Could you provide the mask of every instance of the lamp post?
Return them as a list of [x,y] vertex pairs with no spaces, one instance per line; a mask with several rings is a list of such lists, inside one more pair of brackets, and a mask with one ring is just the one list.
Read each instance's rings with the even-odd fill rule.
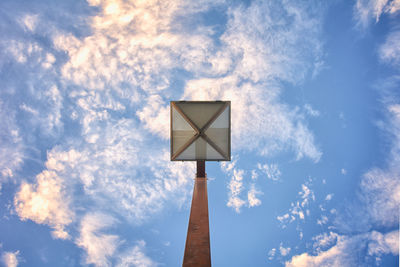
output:
[[211,266],[209,222],[208,209],[207,186],[207,179],[205,169],[205,161],[229,161],[231,157],[230,138],[230,101],[171,101],[171,161],[197,161],[197,169],[193,192],[189,222],[186,242],[183,263],[183,267],[198,266],[202,266],[206,267]]

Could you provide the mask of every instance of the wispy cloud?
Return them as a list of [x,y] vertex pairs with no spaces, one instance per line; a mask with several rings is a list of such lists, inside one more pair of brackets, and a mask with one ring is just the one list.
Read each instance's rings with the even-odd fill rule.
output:
[[373,168],[365,174],[362,178],[360,186],[363,194],[363,199],[368,208],[366,209],[370,215],[373,222],[379,225],[392,227],[396,225],[399,221],[400,191],[400,157],[398,153],[400,150],[400,105],[394,106],[392,105],[388,107],[389,123],[386,130],[393,134],[391,155],[388,159],[389,166],[387,169]]
[[224,163],[221,165],[223,170],[229,174],[231,175],[231,180],[229,181],[228,188],[228,200],[227,205],[228,207],[232,207],[237,213],[239,213],[242,206],[245,205],[246,201],[241,198],[240,195],[243,190],[243,179],[244,171],[240,169],[235,168],[235,161],[231,163]]
[[316,251],[321,252],[322,250],[326,250],[327,248],[331,247],[336,244],[338,236],[338,234],[333,232],[328,232],[330,233],[324,233],[313,237],[314,242],[313,247]]
[[152,267],[159,266],[159,264],[155,262],[145,254],[145,247],[146,243],[142,240],[139,240],[136,245],[131,248],[128,249],[119,256],[119,260],[116,266],[119,267],[131,266],[142,267]]
[[394,14],[400,10],[400,0],[357,0],[354,10],[355,14],[355,18],[359,26],[365,28],[370,25],[370,22],[374,20],[376,24],[378,23],[381,16],[386,13],[389,14]]
[[[84,145],[64,150],[62,147],[56,147],[48,153],[46,168],[37,178],[37,185],[25,183],[16,197],[16,207],[21,217],[32,219],[40,223],[48,223],[43,219],[38,219],[39,215],[49,214],[49,224],[53,225],[51,217],[56,216],[55,220],[56,224],[67,224],[72,221],[56,214],[62,213],[70,215],[75,212],[75,206],[67,200],[80,201],[80,195],[74,195],[76,187],[82,186],[87,200],[92,200],[87,205],[96,205],[105,212],[115,212],[136,223],[140,223],[151,215],[160,210],[166,201],[171,201],[181,206],[187,198],[191,184],[190,173],[194,174],[193,164],[174,163],[169,161],[169,153],[164,150],[154,153],[144,147],[152,141],[139,133],[131,134],[136,124],[130,120],[122,119],[115,125],[100,132],[96,132],[97,143],[84,143]],[[44,199],[50,205],[41,207],[42,212],[37,211],[31,206],[39,199]],[[109,201],[119,203],[118,208],[105,205]],[[50,189],[46,187],[52,185]]]
[[289,224],[293,222],[297,219],[304,220],[310,213],[309,207],[311,203],[315,201],[315,197],[314,192],[311,188],[311,184],[312,180],[308,179],[305,183],[301,185],[301,189],[298,193],[298,200],[290,204],[291,208],[290,207],[289,212],[277,217],[277,219],[281,224],[282,228],[286,228]]
[[400,31],[392,31],[388,35],[384,44],[380,46],[379,52],[379,56],[382,61],[386,63],[392,64],[395,66],[399,66],[400,64],[400,49],[398,44],[400,41]]
[[[227,206],[232,208],[238,213],[240,213],[242,207],[246,206],[250,208],[261,205],[262,201],[257,197],[263,194],[256,186],[255,182],[254,173],[251,175],[250,179],[246,179],[247,173],[242,169],[237,166],[237,158],[230,162],[224,162],[221,164],[221,168],[229,177],[230,175],[230,180],[227,186],[228,190],[228,197]],[[242,193],[247,190],[247,196]]]
[[276,248],[272,248],[268,253],[268,258],[269,260],[273,260],[276,254]]
[[[381,255],[392,253],[390,254],[398,255],[398,250],[399,246],[398,241],[398,230],[386,234],[382,234],[374,231],[369,233],[351,236],[344,236],[333,233],[330,233],[330,235],[318,236],[314,244],[315,251],[315,255],[306,253],[295,256],[285,263],[285,267],[289,267],[312,266],[310,267],[325,266],[329,267],[338,266],[356,266],[360,264],[359,253],[366,248],[369,250],[365,258],[360,261],[366,264],[373,264],[380,260]],[[335,244],[327,249],[324,248],[331,245],[333,242]]]
[[318,117],[320,114],[321,113],[317,110],[313,109],[311,105],[309,104],[305,104],[304,107],[305,111],[306,109],[307,114],[308,114],[313,117]]
[[65,231],[65,226],[73,221],[74,214],[70,209],[70,199],[65,194],[63,181],[57,177],[57,173],[52,170],[46,170],[36,176],[37,184],[22,183],[20,190],[16,195],[14,201],[15,209],[22,220],[29,219],[40,224],[48,224],[54,229],[52,233],[54,237],[64,239],[69,238],[69,234]]
[[[139,108],[137,112],[140,119],[150,131],[165,138],[167,111],[165,97],[174,93],[177,98],[183,97],[171,91],[172,71],[183,68],[197,78],[186,82],[183,98],[196,99],[228,99],[232,101],[233,115],[235,119],[233,125],[233,137],[238,147],[250,149],[261,147],[260,153],[267,154],[289,147],[295,150],[298,158],[306,156],[318,161],[321,153],[314,143],[313,136],[299,115],[278,100],[280,89],[276,80],[283,80],[295,83],[300,81],[313,66],[307,66],[309,60],[318,60],[321,43],[317,40],[319,22],[310,16],[310,9],[300,5],[291,5],[287,4],[270,6],[256,2],[247,8],[240,7],[230,10],[227,30],[220,38],[224,46],[218,48],[211,37],[213,33],[212,28],[203,27],[189,33],[173,30],[181,24],[172,24],[174,14],[183,15],[185,8],[190,11],[186,4],[171,3],[160,5],[150,2],[132,5],[118,1],[114,1],[110,3],[90,2],[102,8],[102,12],[93,19],[92,27],[95,33],[82,41],[70,35],[60,34],[54,36],[55,47],[67,52],[71,59],[62,68],[63,77],[78,85],[95,89],[88,94],[79,94],[77,101],[90,103],[92,105],[81,105],[82,111],[87,113],[91,107],[101,107],[121,111],[128,107],[121,100],[129,100]],[[282,20],[273,25],[272,10],[282,13]],[[280,25],[285,25],[290,31],[283,36],[279,30]],[[302,53],[297,52],[299,47],[311,47]],[[301,38],[303,31],[312,38]],[[268,27],[253,27],[267,22]],[[111,85],[113,95],[108,89],[102,90]],[[265,16],[258,12],[261,8]],[[159,15],[158,11],[162,10],[163,16]],[[308,45],[298,45],[305,41]],[[145,15],[152,19],[144,20]],[[131,27],[137,29],[133,33]],[[242,83],[250,78],[250,82]],[[283,145],[272,145],[278,143]]]
[[276,217],[280,223],[282,228],[286,228],[289,224],[293,222],[297,219],[304,220],[306,216],[310,216],[310,211],[309,209],[310,203],[315,201],[315,196],[313,190],[311,190],[311,181],[310,178],[307,182],[301,185],[302,189],[298,193],[298,200],[291,203],[291,207],[288,212],[284,214]]
[[[384,82],[379,82],[376,86],[381,92],[381,100],[385,117],[384,121],[378,123],[382,131],[389,137],[390,147],[386,160],[386,167],[374,167],[364,174],[361,180],[360,186],[362,194],[362,199],[373,223],[381,226],[392,227],[398,223],[399,217],[399,211],[397,207],[400,205],[400,197],[399,193],[400,187],[400,168],[399,170],[400,158],[399,154],[400,148],[400,111],[399,100],[396,92],[399,83],[398,76],[398,70],[393,76],[383,78]],[[381,45],[378,50],[378,56],[381,61],[396,69],[400,61],[400,53],[396,42],[400,35],[398,30],[390,30],[386,39]],[[381,12],[396,13],[400,10],[400,1],[381,1],[380,7]]]
[[80,235],[76,242],[78,246],[83,248],[86,252],[86,256],[85,261],[86,264],[93,264],[96,266],[110,266],[109,258],[114,254],[118,246],[120,241],[118,236],[109,234],[102,233],[102,230],[111,227],[115,224],[115,219],[107,215],[99,213],[92,213],[85,215],[81,222],[80,231]]
[[332,192],[331,194],[327,194],[325,198],[326,201],[328,201],[332,200],[333,196]]
[[[72,123],[81,139],[67,136],[63,146],[51,149],[49,155],[55,156],[49,160],[60,162],[60,156],[73,150],[82,155],[75,168],[71,168],[74,160],[65,162],[66,170],[45,171],[41,173],[52,173],[47,179],[59,187],[80,182],[84,185],[85,193],[100,203],[108,199],[121,199],[116,193],[119,189],[124,192],[122,213],[132,218],[143,218],[160,208],[166,196],[177,188],[183,188],[180,199],[185,199],[188,182],[185,172],[193,167],[180,167],[175,171],[159,168],[146,164],[142,167],[134,163],[140,154],[143,161],[155,160],[159,166],[169,167],[167,152],[143,153],[150,142],[146,137],[150,133],[164,139],[168,137],[168,100],[173,96],[180,98],[179,88],[172,90],[171,83],[175,81],[172,72],[183,69],[193,74],[194,80],[187,79],[182,89],[184,98],[196,98],[195,91],[199,84],[208,80],[220,84],[219,88],[205,88],[201,91],[214,98],[228,98],[235,102],[234,112],[235,117],[233,136],[240,148],[257,149],[260,154],[268,155],[289,148],[294,149],[297,159],[305,156],[317,161],[321,155],[302,117],[293,109],[279,101],[280,90],[278,80],[300,83],[312,66],[308,64],[309,60],[319,60],[318,21],[309,13],[315,10],[303,6],[286,4],[270,6],[256,1],[249,7],[238,6],[229,10],[227,31],[219,37],[224,47],[217,47],[212,38],[214,32],[211,27],[201,27],[189,33],[184,30],[184,26],[175,16],[187,18],[214,5],[208,2],[200,10],[197,4],[179,3],[175,1],[133,3],[120,1],[89,1],[90,5],[99,7],[99,12],[88,20],[91,30],[90,34],[81,36],[52,27],[44,33],[52,44],[52,51],[37,41],[25,42],[10,39],[8,58],[21,63],[29,62],[28,66],[47,78],[46,84],[34,83],[31,88],[33,103],[21,101],[15,107],[29,119],[31,125],[46,135],[60,138],[65,122]],[[35,32],[45,22],[39,14],[25,14],[18,22],[26,30]],[[39,178],[37,184],[24,183],[25,193],[40,194]],[[247,194],[252,206],[261,202],[256,197],[259,192],[254,189]],[[282,20],[274,24],[274,14],[273,10],[279,10]],[[25,217],[54,226],[50,221],[38,219],[32,214]],[[22,192],[15,203],[29,203],[28,195],[22,198]],[[13,173],[12,163],[6,162],[7,168],[2,173]],[[268,24],[268,29],[249,27],[260,23]],[[160,179],[145,181],[142,177],[149,174]],[[283,24],[289,31],[284,36],[279,29]],[[312,33],[306,41],[301,37],[304,32]],[[298,47],[311,47],[302,53],[298,53]],[[169,178],[178,175],[178,179],[164,179],[165,172]],[[68,182],[68,176],[77,178]],[[265,11],[264,15],[258,12],[260,8]],[[119,170],[114,169],[116,165],[121,166]],[[299,46],[303,41],[308,44]],[[72,194],[72,190],[63,193]]]
[[272,180],[275,181],[279,180],[281,177],[281,172],[277,164],[272,163],[272,164],[263,164],[258,163],[257,165],[257,169],[267,176],[267,178]]
[[286,256],[290,253],[291,249],[290,247],[289,247],[284,248],[281,242],[279,249],[281,256],[285,257]]
[[[263,155],[270,155],[289,148],[295,151],[298,159],[306,156],[317,162],[321,156],[321,152],[315,144],[313,135],[297,112],[278,100],[281,89],[278,81],[285,81],[295,83],[301,82],[312,67],[308,63],[314,60],[319,60],[321,44],[318,40],[319,26],[318,20],[310,17],[310,13],[316,11],[312,8],[294,4],[267,4],[256,1],[246,8],[241,6],[230,10],[226,32],[220,38],[224,45],[218,51],[218,56],[227,58],[226,74],[192,80],[186,84],[184,97],[192,99],[228,99],[232,101],[232,129],[233,141],[238,149],[247,149],[254,150]],[[311,37],[306,39],[302,38],[304,31]],[[300,53],[298,47],[309,47]],[[282,26],[286,29],[284,35],[280,30]],[[279,14],[279,20],[274,19],[275,14]]]
[[[381,94],[382,113],[386,119],[377,123],[390,144],[384,166],[378,167],[372,167],[361,176],[358,190],[359,195],[346,211],[330,210],[336,217],[334,227],[339,229],[343,234],[331,232],[321,234],[315,237],[314,249],[313,253],[305,253],[292,257],[291,261],[286,262],[286,266],[345,266],[368,265],[379,265],[382,256],[387,254],[398,255],[399,251],[398,229],[400,198],[400,180],[399,173],[400,159],[399,155],[400,147],[400,108],[398,102],[397,90],[399,82],[398,77],[397,69],[393,77],[383,77],[376,87]],[[398,13],[400,6],[400,1],[366,1],[358,0],[355,6],[355,18],[361,26],[367,27],[373,18],[377,23],[382,15]],[[395,68],[399,65],[399,59],[398,46],[396,42],[398,38],[398,31],[390,31],[386,40],[378,49],[378,58],[384,63]],[[363,250],[367,251],[365,258],[356,257]],[[319,224],[325,224],[325,219],[321,217]],[[346,170],[342,169],[341,173],[346,175]],[[358,233],[354,232],[354,227],[358,228]]]
[[249,207],[252,207],[261,205],[261,201],[257,196],[262,194],[262,192],[256,189],[254,184],[252,184],[249,191],[248,192],[248,199],[247,197]]
[[18,257],[19,259],[19,251],[15,251],[17,252],[3,252],[1,255],[1,260],[4,265],[4,266],[9,267],[17,267],[19,262]]
[[85,251],[85,255],[84,262],[87,264],[93,264],[96,266],[132,266],[143,267],[158,266],[158,263],[155,262],[145,254],[145,241],[141,240],[137,241],[135,245],[131,246],[129,241],[123,239],[119,236],[115,234],[109,233],[115,231],[119,222],[114,218],[107,214],[98,212],[90,212],[85,215],[80,223],[79,236],[74,242]]
[[327,224],[329,219],[328,218],[327,216],[323,215],[322,215],[320,219],[317,219],[317,224],[323,226],[321,225]]
[[38,15],[32,14],[25,14],[20,20],[21,25],[28,31],[33,32],[34,32],[38,22]]
[[[24,162],[26,146],[42,150],[38,154],[48,151],[46,159],[40,159],[40,170],[33,174],[34,179],[19,176],[19,188],[14,199],[15,209],[22,220],[29,219],[39,224],[49,225],[53,230],[54,237],[74,240],[87,253],[86,262],[100,265],[110,261],[120,239],[115,235],[102,232],[114,223],[110,216],[115,214],[135,224],[141,224],[169,203],[179,206],[187,202],[192,184],[193,164],[170,163],[167,143],[168,135],[168,105],[170,99],[228,99],[232,101],[232,137],[236,149],[254,151],[261,156],[270,156],[283,151],[292,151],[296,159],[307,158],[317,162],[322,155],[301,111],[281,101],[282,82],[298,84],[313,73],[322,60],[320,33],[320,8],[313,4],[253,2],[249,5],[222,6],[223,1],[111,1],[89,0],[91,16],[73,15],[80,29],[75,25],[63,26],[41,14],[24,13],[15,20],[17,31],[0,42],[1,67],[22,74],[20,80],[2,73],[5,86],[0,95],[8,103],[0,102],[0,116],[2,123],[0,148],[1,152],[0,163],[2,177],[13,177]],[[227,167],[230,176],[228,205],[238,212],[244,206],[253,207],[261,204],[261,192],[253,181],[246,180],[247,170]],[[225,32],[219,34],[213,26],[204,25],[188,30],[186,24],[199,17],[211,7],[220,5],[227,16]],[[142,261],[126,257],[120,261],[140,265],[155,265],[143,254],[144,245],[138,244],[131,250]],[[271,179],[279,179],[280,173],[277,168],[270,166]],[[104,241],[104,247],[94,246],[93,241]],[[105,224],[97,223],[103,217]],[[93,209],[100,213],[87,213]],[[121,203],[115,206],[108,203]]]
[[15,113],[6,106],[7,105],[0,100],[0,119],[2,122],[2,127],[0,127],[0,190],[2,183],[7,181],[14,176],[14,172],[20,168],[23,162],[24,158],[24,151],[23,146],[21,143],[21,138],[18,127],[15,122]]

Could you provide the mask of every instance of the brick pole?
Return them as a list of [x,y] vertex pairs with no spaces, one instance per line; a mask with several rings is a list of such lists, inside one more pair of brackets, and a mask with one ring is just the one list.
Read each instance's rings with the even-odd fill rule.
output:
[[211,267],[210,245],[209,224],[208,208],[207,185],[207,180],[205,170],[205,160],[197,160],[197,170],[194,187],[191,208],[188,229],[183,263],[182,267]]

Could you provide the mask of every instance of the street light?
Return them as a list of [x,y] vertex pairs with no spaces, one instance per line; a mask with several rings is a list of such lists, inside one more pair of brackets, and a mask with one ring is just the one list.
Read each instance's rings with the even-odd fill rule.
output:
[[231,108],[230,101],[171,101],[171,161],[197,161],[197,170],[193,194],[183,264],[184,267],[195,266],[211,266],[209,227],[208,211],[207,188],[207,183],[205,169],[205,161],[230,161],[231,157],[230,134],[231,125],[230,120],[230,112]]

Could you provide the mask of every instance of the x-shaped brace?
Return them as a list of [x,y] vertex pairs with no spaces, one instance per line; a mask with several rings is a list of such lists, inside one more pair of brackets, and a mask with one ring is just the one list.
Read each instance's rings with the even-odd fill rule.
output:
[[195,135],[188,140],[185,144],[172,155],[172,160],[176,159],[177,155],[178,156],[193,143],[199,138],[201,137],[202,138],[209,144],[219,153],[225,158],[227,158],[227,157],[226,153],[215,144],[205,133],[206,131],[211,125],[226,108],[229,104],[227,103],[224,104],[209,120],[201,129],[197,127],[193,121],[179,108],[179,106],[174,103],[171,103],[173,106],[179,113],[189,124],[193,129],[195,131]]

